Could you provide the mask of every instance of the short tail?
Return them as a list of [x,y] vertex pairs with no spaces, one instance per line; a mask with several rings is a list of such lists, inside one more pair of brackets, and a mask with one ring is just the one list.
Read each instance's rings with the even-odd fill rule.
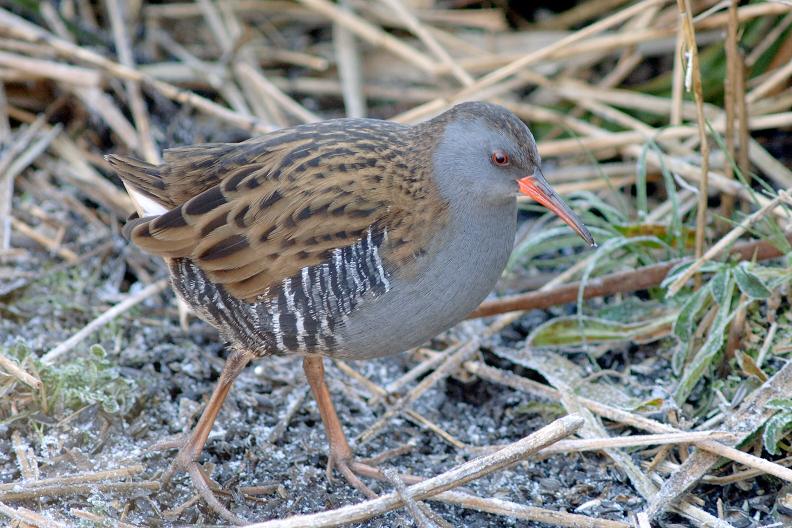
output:
[[128,157],[111,154],[104,157],[110,164],[121,179],[136,191],[168,209],[176,207],[167,194],[161,172],[164,167],[153,165],[143,161]]

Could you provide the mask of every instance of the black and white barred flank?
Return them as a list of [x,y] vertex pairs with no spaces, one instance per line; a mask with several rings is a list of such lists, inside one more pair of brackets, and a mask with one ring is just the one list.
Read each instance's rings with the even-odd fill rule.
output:
[[390,275],[380,256],[380,249],[388,233],[369,227],[365,236],[352,245],[332,250],[330,258],[317,265],[304,267],[296,274],[283,280],[277,287],[270,287],[251,304],[230,295],[219,285],[212,283],[200,268],[188,258],[177,258],[171,262],[175,290],[197,313],[200,317],[218,329],[233,345],[252,351],[260,356],[287,353],[332,355],[342,344],[337,341],[337,330],[364,301],[384,294],[391,289]]

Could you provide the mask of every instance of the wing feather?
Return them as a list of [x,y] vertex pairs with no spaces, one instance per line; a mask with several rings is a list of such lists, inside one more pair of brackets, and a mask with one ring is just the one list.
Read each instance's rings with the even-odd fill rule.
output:
[[132,241],[146,251],[165,257],[192,259],[215,283],[222,284],[231,295],[251,302],[304,267],[320,264],[328,259],[334,249],[349,246],[360,240],[370,226],[394,230],[392,254],[395,263],[415,256],[415,245],[424,241],[443,225],[445,206],[423,166],[416,173],[405,173],[400,156],[424,147],[409,144],[408,126],[367,120],[344,120],[293,128],[237,144],[211,144],[166,150],[164,163],[156,167],[129,158],[111,157],[111,162],[123,180],[171,208],[160,216],[137,218],[127,230]]

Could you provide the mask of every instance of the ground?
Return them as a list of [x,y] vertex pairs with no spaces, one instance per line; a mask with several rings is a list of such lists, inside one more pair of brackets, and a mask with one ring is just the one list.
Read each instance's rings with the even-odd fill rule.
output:
[[[69,407],[6,420],[0,427],[0,482],[16,482],[21,476],[10,433],[17,430],[36,455],[42,478],[141,465],[146,468],[130,480],[137,483],[156,480],[172,459],[173,452],[149,451],[151,444],[181,432],[205,401],[221,369],[226,350],[213,328],[192,317],[186,332],[179,326],[173,293],[168,290],[128,312],[81,343],[63,361],[66,366],[85,356],[97,358],[78,364],[80,375],[65,379],[83,394],[64,399]],[[362,497],[342,480],[329,481],[325,473],[327,446],[317,408],[307,389],[299,357],[271,357],[256,362],[241,374],[212,432],[202,460],[229,495],[223,496],[234,512],[250,522],[335,508],[360,501]],[[38,354],[55,346],[98,313],[105,299],[113,299],[127,284],[118,264],[123,253],[136,252],[119,239],[106,254],[90,258],[81,266],[64,268],[42,259],[29,267],[39,277],[3,296],[2,345],[21,357],[31,350]],[[626,521],[645,504],[622,473],[596,451],[534,458],[467,486],[472,493],[560,511],[577,511],[594,517]],[[516,441],[564,413],[560,405],[471,376],[452,376],[429,390],[412,408],[467,447],[486,446]],[[42,498],[35,502],[40,511],[62,520],[74,508],[143,526],[219,522],[201,501],[188,502],[193,495],[187,476],[179,475],[171,485],[156,493],[143,487],[124,493],[97,491],[86,496]],[[476,455],[475,449],[458,449],[438,435],[399,416],[370,442],[356,446],[356,455],[366,458],[400,446],[411,445],[410,452],[383,462],[402,473],[432,477]],[[355,438],[384,412],[383,404],[368,405],[368,389],[328,362],[328,381],[348,437]],[[601,366],[622,371],[627,364],[638,374],[631,381],[632,396],[641,397],[663,389],[653,383],[668,374],[669,365],[658,346],[616,347],[598,359]],[[549,317],[549,313],[533,311],[482,344],[476,360],[537,379],[541,377],[503,358],[522,350],[526,334]],[[422,359],[419,353],[409,353],[348,365],[381,387],[399,378]],[[526,525],[521,522],[433,502],[432,510],[452,526]],[[746,511],[730,511],[734,526],[750,526],[753,514],[769,523],[773,493],[756,496]],[[437,350],[482,331],[482,321],[469,321],[432,343]],[[401,510],[370,521],[363,526],[411,526],[410,515]],[[725,498],[737,488],[704,488],[703,498],[713,508],[720,492]],[[595,368],[583,353],[567,356],[588,372]],[[389,492],[392,486],[371,483],[376,492]],[[296,405],[296,413],[285,423],[286,410]],[[155,260],[150,263],[156,275],[164,273]],[[97,403],[84,403],[92,396]]]

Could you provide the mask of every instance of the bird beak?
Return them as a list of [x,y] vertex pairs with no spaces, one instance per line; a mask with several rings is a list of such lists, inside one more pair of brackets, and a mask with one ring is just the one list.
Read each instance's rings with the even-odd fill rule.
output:
[[596,244],[591,234],[580,219],[552,188],[544,177],[540,169],[538,167],[534,174],[517,180],[519,187],[521,193],[531,198],[557,215],[567,224],[587,243],[592,247],[596,247]]

